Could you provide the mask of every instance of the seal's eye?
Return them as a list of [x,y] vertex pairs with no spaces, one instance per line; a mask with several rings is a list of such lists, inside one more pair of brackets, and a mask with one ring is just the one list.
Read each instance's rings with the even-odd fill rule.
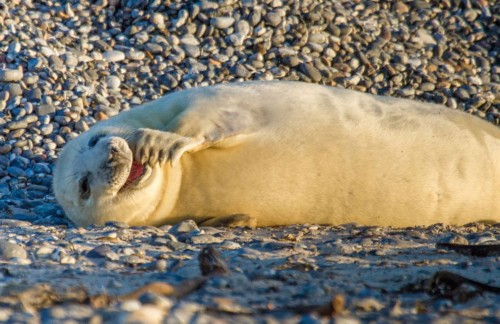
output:
[[90,189],[89,180],[88,176],[84,176],[84,177],[80,179],[80,195],[81,199],[88,199],[90,196]]
[[90,148],[95,146],[100,139],[106,136],[105,134],[97,134],[99,135],[95,135],[89,140],[88,145]]

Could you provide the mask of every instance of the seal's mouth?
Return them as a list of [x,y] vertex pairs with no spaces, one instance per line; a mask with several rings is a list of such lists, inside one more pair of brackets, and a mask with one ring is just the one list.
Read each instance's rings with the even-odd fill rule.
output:
[[123,190],[131,186],[138,184],[144,180],[144,179],[149,172],[147,171],[151,171],[147,167],[140,164],[134,161],[133,160],[130,170],[130,172],[127,179],[124,184],[120,190]]

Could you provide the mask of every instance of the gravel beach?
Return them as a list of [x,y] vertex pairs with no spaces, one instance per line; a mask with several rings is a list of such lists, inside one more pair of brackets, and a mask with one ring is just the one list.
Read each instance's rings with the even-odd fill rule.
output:
[[500,316],[500,229],[498,225],[441,226],[402,229],[362,227],[353,224],[331,227],[310,225],[252,230],[200,228],[189,222],[170,227],[131,227],[117,222],[103,227],[76,228],[66,220],[51,191],[52,170],[61,146],[99,121],[179,89],[250,80],[297,80],[354,89],[359,91],[440,103],[500,125],[500,3],[483,0],[438,0],[392,1],[343,0],[321,1],[296,0],[190,1],[158,0],[1,0],[0,11],[0,322],[89,322],[206,323],[220,319],[233,323],[270,322],[312,323],[321,322],[453,322],[476,321],[497,323]]

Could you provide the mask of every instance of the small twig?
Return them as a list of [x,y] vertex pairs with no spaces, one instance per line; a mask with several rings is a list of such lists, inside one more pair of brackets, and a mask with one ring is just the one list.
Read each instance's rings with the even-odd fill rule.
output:
[[118,297],[118,299],[124,300],[137,299],[142,295],[149,292],[165,296],[172,296],[177,298],[181,298],[195,291],[201,287],[206,281],[209,277],[197,277],[199,278],[189,279],[184,281],[180,284],[178,286],[174,286],[163,282],[153,282],[145,285],[139,288],[132,292]]

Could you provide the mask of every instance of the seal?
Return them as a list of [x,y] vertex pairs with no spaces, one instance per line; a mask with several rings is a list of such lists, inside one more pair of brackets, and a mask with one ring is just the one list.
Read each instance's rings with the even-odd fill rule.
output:
[[295,82],[246,82],[196,88],[176,92],[98,123],[64,147],[56,164],[53,187],[57,199],[70,219],[78,225],[102,224],[108,221],[120,221],[135,225],[162,225],[192,219],[201,225],[255,226],[271,226],[308,223],[329,224],[355,223],[365,225],[402,227],[437,223],[462,224],[477,221],[500,221],[500,199],[496,196],[500,188],[500,130],[484,120],[438,105],[409,100],[371,95],[338,88]]

